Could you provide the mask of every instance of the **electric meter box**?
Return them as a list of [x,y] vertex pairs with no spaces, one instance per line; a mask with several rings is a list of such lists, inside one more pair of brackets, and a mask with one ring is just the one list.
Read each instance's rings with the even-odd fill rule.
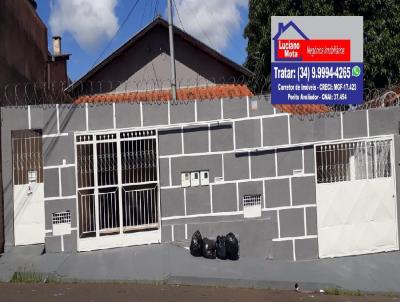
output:
[[182,174],[181,172],[181,187],[190,187],[191,183],[191,173],[187,172],[183,172]]
[[200,174],[200,181],[202,186],[210,185],[209,184],[209,171],[201,171]]
[[200,180],[199,173],[198,171],[196,172],[191,172],[191,186],[193,187],[201,185],[200,184]]

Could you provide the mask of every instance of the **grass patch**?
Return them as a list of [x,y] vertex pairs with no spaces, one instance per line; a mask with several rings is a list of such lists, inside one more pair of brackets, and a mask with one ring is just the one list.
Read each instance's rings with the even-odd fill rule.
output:
[[10,281],[12,283],[44,283],[46,280],[43,275],[30,271],[24,270],[22,271],[18,271],[14,273]]
[[364,296],[364,294],[359,290],[348,290],[340,288],[334,287],[336,288],[328,288],[324,290],[326,294],[330,295],[345,296]]

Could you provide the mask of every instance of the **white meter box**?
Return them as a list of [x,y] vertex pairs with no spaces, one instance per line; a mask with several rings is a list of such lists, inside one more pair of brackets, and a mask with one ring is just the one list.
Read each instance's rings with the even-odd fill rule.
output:
[[199,172],[197,171],[195,172],[191,172],[191,186],[193,187],[198,186],[200,185],[200,181]]

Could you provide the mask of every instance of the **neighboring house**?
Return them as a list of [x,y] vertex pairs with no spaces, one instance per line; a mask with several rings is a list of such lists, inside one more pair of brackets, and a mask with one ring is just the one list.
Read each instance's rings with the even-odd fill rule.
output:
[[[58,53],[52,56],[48,51],[47,28],[36,12],[37,5],[34,0],[2,0],[0,3],[0,75],[0,106],[11,105],[5,102],[5,93],[9,96],[13,94],[21,96],[25,93],[37,94],[41,92],[37,89],[34,93],[31,89],[35,84],[39,87],[44,87],[43,83],[64,82],[64,85],[55,84],[65,88],[68,80],[66,66],[69,56]],[[2,252],[4,244],[3,203],[2,193],[0,193],[0,253]],[[19,105],[26,105],[29,98],[20,98],[24,101]],[[35,100],[32,96],[32,104]],[[19,103],[13,102],[14,106]],[[17,101],[18,97],[13,98]],[[52,88],[54,91],[54,84]]]
[[[168,22],[158,17],[129,40],[117,50],[68,88],[67,92],[75,96],[114,92],[157,91],[170,89],[171,67],[168,28]],[[178,88],[188,87],[207,86],[218,84],[244,84],[247,78],[252,76],[251,72],[242,66],[230,60],[205,44],[178,28],[174,26],[174,36],[177,82]]]

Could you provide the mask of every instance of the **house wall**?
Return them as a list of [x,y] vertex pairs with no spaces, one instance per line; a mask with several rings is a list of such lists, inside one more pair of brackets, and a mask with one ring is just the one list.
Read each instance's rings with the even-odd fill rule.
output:
[[[199,229],[203,235],[212,237],[232,231],[239,236],[241,244],[241,255],[272,259],[300,260],[318,258],[315,188],[314,144],[323,141],[391,134],[398,134],[398,125],[400,118],[400,108],[386,108],[334,114],[322,117],[315,116],[303,119],[275,111],[267,97],[254,97],[258,110],[252,110],[252,98],[195,101],[175,103],[125,103],[94,105],[63,105],[40,107],[2,108],[3,123],[2,130],[3,166],[6,207],[6,245],[13,245],[12,181],[10,155],[10,129],[43,128],[46,230],[46,251],[57,251],[76,251],[76,203],[74,131],[108,130],[132,127],[158,127],[162,228],[162,242],[189,240],[195,230]],[[61,238],[52,235],[51,213],[67,210],[72,211],[72,234]],[[210,186],[180,188],[180,172],[210,170]],[[262,194],[262,216],[254,219],[243,218],[242,197],[247,194]],[[395,136],[396,156],[400,154],[399,136]],[[397,191],[399,197],[399,185]]]
[[[171,69],[170,68],[170,55],[168,36],[168,30],[161,25],[154,28],[138,41],[121,54],[115,59],[88,79],[87,89],[91,90],[104,92],[111,91],[132,91],[149,89],[149,90],[170,88]],[[188,86],[205,85],[211,82],[219,82],[227,83],[235,78],[238,79],[243,75],[227,65],[222,63],[176,35],[175,41],[175,51],[177,82],[179,86]],[[113,82],[113,86],[106,85]],[[102,83],[100,88],[98,82]]]

